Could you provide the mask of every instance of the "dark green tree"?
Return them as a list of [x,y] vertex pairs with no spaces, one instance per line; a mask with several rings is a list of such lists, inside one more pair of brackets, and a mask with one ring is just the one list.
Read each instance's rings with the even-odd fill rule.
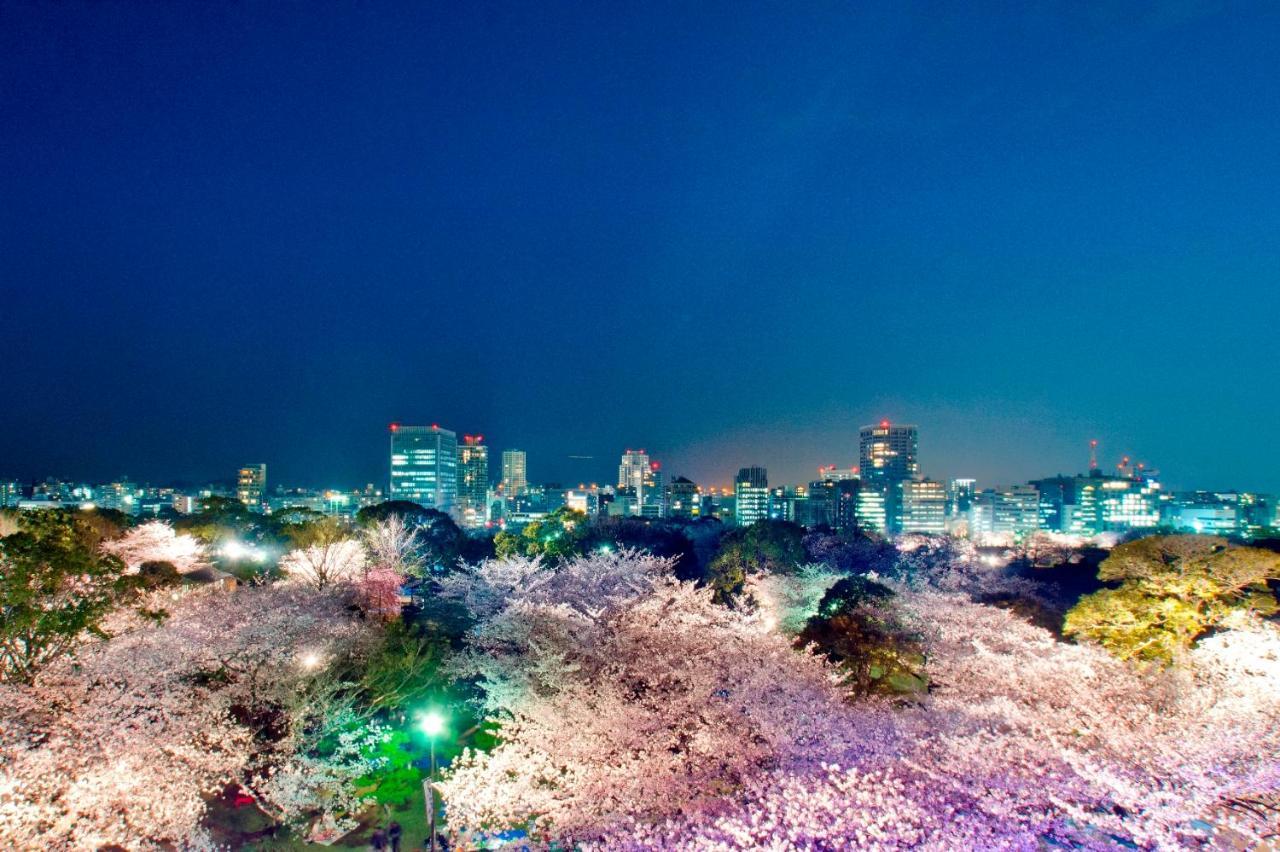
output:
[[732,530],[723,536],[717,553],[708,567],[708,581],[715,590],[717,601],[728,602],[736,598],[743,590],[747,575],[754,573],[790,573],[805,563],[804,528],[794,523],[776,520],[761,520],[749,526]]
[[21,530],[0,540],[0,648],[0,680],[29,681],[43,665],[70,653],[85,635],[105,636],[100,623],[116,607],[135,598],[141,581],[125,574],[125,565],[114,557],[102,555],[91,542],[97,534],[68,512],[42,512],[20,519]]
[[904,627],[893,606],[894,592],[884,585],[859,576],[850,576],[839,581],[824,595],[815,614],[798,637],[797,644],[811,645],[835,662],[844,675],[844,681],[854,693],[899,695],[924,691],[928,686],[921,637]]

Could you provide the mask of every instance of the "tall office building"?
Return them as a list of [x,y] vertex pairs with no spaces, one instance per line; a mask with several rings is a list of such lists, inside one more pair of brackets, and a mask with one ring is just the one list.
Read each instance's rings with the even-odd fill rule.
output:
[[948,487],[948,512],[952,515],[961,515],[968,511],[977,492],[975,478],[952,478]]
[[740,469],[735,481],[735,520],[738,525],[745,526],[769,518],[770,494],[768,487],[767,471],[764,467],[753,466]]
[[1004,542],[1020,540],[1040,529],[1040,493],[1034,485],[1026,485],[980,491],[976,496],[970,510],[969,528],[971,537],[980,542]]
[[266,492],[267,469],[265,464],[246,465],[239,469],[237,480],[237,498],[241,503],[254,510],[261,510]]
[[883,491],[887,529],[892,532],[900,531],[902,518],[902,483],[918,477],[918,428],[913,425],[893,424],[884,419],[878,424],[860,428],[859,470],[864,486]]
[[916,478],[918,474],[918,428],[913,425],[892,424],[887,419],[876,425],[862,427],[860,431],[859,474],[864,481],[898,482]]
[[634,515],[642,514],[646,496],[646,481],[650,478],[652,471],[649,457],[644,448],[638,451],[627,449],[621,456],[617,479],[618,502],[624,505],[623,514]]
[[411,426],[392,424],[390,428],[390,478],[388,496],[389,500],[406,500],[427,507],[447,512],[453,509],[457,500],[457,474],[458,454],[456,433],[436,426]]
[[945,532],[946,510],[948,499],[946,490],[941,482],[926,479],[905,481],[901,483],[901,494],[902,500],[900,528],[902,532],[914,532],[934,534],[941,534]]
[[462,443],[458,445],[457,467],[458,495],[457,505],[459,520],[463,526],[473,528],[482,527],[488,521],[487,494],[489,486],[488,461],[488,447],[483,445],[483,435],[464,435]]
[[502,454],[502,486],[504,494],[510,499],[524,493],[528,488],[526,451],[520,450],[504,450]]
[[634,451],[629,448],[622,454],[618,472],[617,488],[634,488],[638,492],[642,489],[645,477],[649,474],[650,466],[650,460],[645,450]]

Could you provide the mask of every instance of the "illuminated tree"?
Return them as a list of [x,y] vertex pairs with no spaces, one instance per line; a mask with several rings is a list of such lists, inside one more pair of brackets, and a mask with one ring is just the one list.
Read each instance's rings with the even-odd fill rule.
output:
[[1182,655],[1200,635],[1240,610],[1268,615],[1277,611],[1275,595],[1266,587],[1267,580],[1280,579],[1280,555],[1261,549],[1230,545],[1226,540],[1210,536],[1153,536],[1117,545],[1099,568],[1099,580],[1121,582],[1117,589],[1105,589],[1085,597],[1067,613],[1065,632],[1071,635],[1096,641],[1121,658],[1171,662]]
[[363,537],[372,565],[403,575],[420,576],[423,569],[420,531],[407,525],[401,515],[391,513],[386,518],[371,522],[363,531]]
[[897,587],[897,615],[922,643],[931,689],[903,707],[873,696],[850,701],[838,668],[796,648],[759,611],[715,605],[709,591],[667,579],[662,564],[647,570],[593,558],[569,562],[559,571],[528,561],[484,565],[455,584],[478,620],[461,673],[478,679],[485,709],[499,726],[494,750],[463,755],[442,782],[452,830],[462,843],[480,843],[482,833],[524,826],[539,843],[596,848],[752,849],[757,848],[1104,848],[1127,842],[1142,848],[1181,848],[1203,841],[1196,818],[1256,839],[1264,829],[1226,807],[1280,790],[1280,630],[1261,621],[1235,622],[1191,651],[1187,670],[1137,670],[1096,648],[1069,644],[1003,610],[974,603],[965,595]]
[[130,529],[121,538],[104,541],[101,546],[102,552],[115,556],[122,560],[130,572],[136,573],[144,563],[153,562],[171,563],[178,572],[183,574],[208,567],[209,563],[204,544],[191,535],[176,533],[170,525],[161,521],[151,521]]
[[304,584],[318,591],[324,591],[334,587],[354,583],[365,575],[367,562],[365,550],[361,543],[353,539],[342,539],[297,548],[288,552],[280,559],[279,569],[290,581]]
[[200,847],[204,796],[242,779],[249,767],[265,771],[289,755],[273,753],[271,731],[283,720],[280,711],[314,674],[307,661],[325,661],[343,653],[367,630],[344,613],[341,600],[297,586],[275,585],[225,593],[207,589],[160,593],[172,615],[161,624],[119,610],[103,626],[114,638],[83,645],[75,659],[53,662],[29,684],[0,685],[0,846],[7,849]]
[[22,530],[0,540],[0,680],[30,681],[40,668],[73,652],[86,636],[104,636],[103,620],[118,606],[133,599],[137,585],[118,558],[100,553],[86,542],[74,518],[67,516],[22,519]]

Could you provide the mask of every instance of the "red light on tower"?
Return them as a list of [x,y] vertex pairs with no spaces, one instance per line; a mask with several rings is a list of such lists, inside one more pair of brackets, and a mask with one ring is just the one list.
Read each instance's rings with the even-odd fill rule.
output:
[[434,430],[438,430],[439,428],[438,424],[433,423],[431,428]]
[[392,422],[394,423],[389,424],[389,431],[393,433],[398,431],[399,427],[398,423]]
[[887,419],[883,419],[880,423],[880,427],[886,429],[890,427],[890,421]]
[[659,470],[661,466],[660,462],[654,460],[651,464],[651,470],[655,471]]

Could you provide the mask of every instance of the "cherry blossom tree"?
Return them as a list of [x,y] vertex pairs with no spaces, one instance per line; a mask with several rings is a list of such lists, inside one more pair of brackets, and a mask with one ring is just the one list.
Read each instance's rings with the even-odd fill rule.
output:
[[370,561],[374,566],[387,569],[401,575],[419,576],[423,569],[422,547],[423,543],[419,529],[406,526],[402,515],[393,514],[373,523],[362,532]]
[[356,582],[364,576],[367,564],[366,552],[360,541],[353,539],[341,539],[333,541],[317,543],[291,550],[280,559],[279,569],[291,582],[300,583],[319,591],[324,591]]
[[151,521],[130,529],[120,538],[104,541],[101,545],[102,552],[120,558],[131,573],[136,573],[145,562],[164,562],[172,564],[179,573],[187,573],[207,567],[210,563],[204,544],[189,534],[179,534],[168,524],[162,521]]
[[377,566],[365,572],[356,582],[357,597],[361,608],[366,612],[384,620],[395,619],[401,611],[400,593],[405,580],[404,576],[387,567]]
[[485,833],[521,825],[539,842],[602,848],[722,849],[777,848],[1036,848],[1041,846],[1179,848],[1207,841],[1202,819],[1248,840],[1266,831],[1230,804],[1264,800],[1280,785],[1280,632],[1262,621],[1242,623],[1194,649],[1192,666],[1182,672],[1134,668],[1093,647],[1069,644],[1009,613],[930,586],[898,589],[902,617],[924,638],[932,690],[903,707],[875,697],[849,701],[829,663],[798,649],[759,611],[715,605],[706,590],[593,557],[566,564],[564,574],[533,563],[491,563],[454,582],[479,621],[460,672],[479,681],[485,709],[497,723],[499,745],[487,753],[466,752],[441,782],[455,839],[473,845]]
[[207,589],[159,593],[171,615],[161,625],[121,610],[107,626],[112,639],[84,645],[75,659],[53,663],[27,685],[0,685],[0,846],[13,849],[42,848],[95,849],[109,844],[132,849],[162,845],[199,846],[205,795],[240,779],[251,766],[271,765],[268,729],[280,719],[278,712],[312,675],[305,661],[331,658],[358,640],[367,628],[349,618],[336,598],[301,587],[276,584],[225,593]]

